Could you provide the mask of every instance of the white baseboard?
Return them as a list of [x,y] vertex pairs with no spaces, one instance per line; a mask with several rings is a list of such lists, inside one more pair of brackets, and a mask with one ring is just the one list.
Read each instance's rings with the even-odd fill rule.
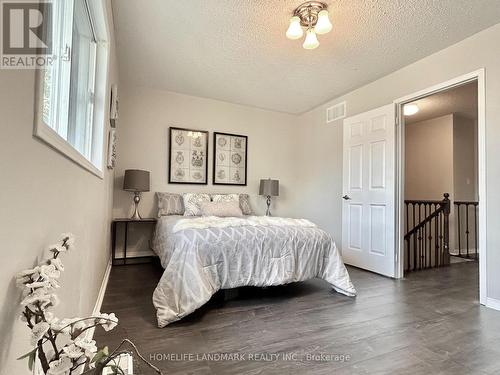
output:
[[[127,258],[144,257],[155,256],[156,254],[152,251],[127,251]],[[115,256],[118,259],[122,258],[124,256],[124,252],[122,251],[116,251]]]
[[[100,288],[92,314],[93,317],[100,313],[101,308],[104,297],[109,279],[110,274],[112,266],[112,261],[109,259],[102,281]],[[89,329],[86,333],[86,338],[90,340],[93,338],[94,333],[95,329]]]
[[486,299],[486,307],[500,311],[500,300],[488,297]]
[[[450,255],[458,256],[459,254],[464,255],[466,254],[466,250],[464,249],[462,249],[460,253],[458,249],[452,249],[449,251]],[[471,255],[475,253],[477,249],[471,248],[469,251]],[[478,255],[479,254],[479,250],[477,250]]]

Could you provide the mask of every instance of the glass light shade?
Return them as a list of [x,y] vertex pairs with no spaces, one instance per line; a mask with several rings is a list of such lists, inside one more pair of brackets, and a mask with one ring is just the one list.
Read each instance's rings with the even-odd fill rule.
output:
[[305,42],[304,40],[303,47],[305,49],[314,49],[318,47],[319,46],[319,42],[316,36],[315,30],[311,28],[307,30],[306,35]]
[[332,25],[329,19],[329,14],[327,10],[323,10],[318,13],[318,19],[314,29],[317,34],[325,34],[331,31],[333,26]]
[[419,107],[415,104],[407,104],[406,106],[405,104],[403,111],[405,116],[411,116],[415,114],[419,111]]
[[303,30],[300,24],[300,18],[297,16],[293,16],[290,20],[290,24],[288,29],[286,33],[287,38],[294,40],[297,39],[301,38],[303,35]]

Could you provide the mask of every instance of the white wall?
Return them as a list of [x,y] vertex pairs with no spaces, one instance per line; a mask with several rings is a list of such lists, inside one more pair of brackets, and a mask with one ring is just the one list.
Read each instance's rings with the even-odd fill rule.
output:
[[477,200],[478,188],[478,176],[477,169],[478,164],[477,143],[477,120],[469,119],[454,113],[453,118],[453,172],[454,200],[471,201]]
[[405,199],[414,200],[441,200],[445,192],[449,193],[453,200],[454,185],[454,176],[453,169],[454,165],[453,138],[453,114],[424,121],[405,125]]
[[[92,313],[109,256],[109,232],[112,204],[112,172],[105,171],[105,179],[100,179],[74,163],[33,136],[35,72],[26,70],[0,70],[0,175],[2,190],[0,197],[0,238],[2,246],[2,260],[0,264],[0,355],[0,374],[5,375],[14,375],[28,374],[27,360],[17,362],[16,358],[32,349],[29,343],[30,330],[19,320],[20,290],[16,288],[14,277],[18,271],[34,266],[39,259],[46,256],[45,248],[56,241],[62,232],[73,232],[76,237],[76,251],[63,257],[66,269],[61,278],[61,288],[57,291],[62,303],[54,311],[61,317],[71,317]],[[116,60],[113,40],[111,45],[110,82],[117,82]]]
[[[154,217],[158,214],[153,192],[195,192],[248,193],[251,197],[252,206],[257,213],[264,213],[266,205],[263,197],[258,196],[259,179],[271,177],[280,180],[280,196],[273,200],[272,211],[274,215],[295,216],[294,204],[302,197],[295,191],[296,179],[301,174],[295,167],[298,162],[297,116],[232,104],[220,101],[195,97],[143,87],[120,87],[120,118],[118,126],[118,162],[115,170],[114,217],[126,217],[132,214],[132,194],[122,190],[124,169],[148,169],[151,173],[151,192],[143,194],[140,210],[143,217]],[[168,184],[168,132],[170,126],[205,130],[209,131],[208,168],[208,185],[176,184]],[[248,135],[248,186],[232,186],[212,185],[213,131]],[[148,246],[147,241],[141,240],[141,229],[130,227],[130,251],[142,251]],[[120,250],[122,236],[119,231],[117,246]]]
[[325,124],[325,112],[327,107],[342,101],[347,101],[348,117],[353,115],[391,103],[396,99],[475,70],[485,67],[486,75],[486,150],[487,164],[486,168],[487,221],[487,265],[488,269],[487,294],[490,298],[500,299],[500,250],[500,237],[498,213],[500,209],[500,196],[496,192],[500,182],[499,154],[500,144],[500,54],[498,48],[500,41],[500,23],[456,44],[327,103],[301,116],[301,141],[305,146],[298,169],[309,168],[306,178],[301,179],[297,189],[311,202],[303,207],[304,215],[318,222],[331,231],[339,242],[341,237],[342,155],[342,121]]

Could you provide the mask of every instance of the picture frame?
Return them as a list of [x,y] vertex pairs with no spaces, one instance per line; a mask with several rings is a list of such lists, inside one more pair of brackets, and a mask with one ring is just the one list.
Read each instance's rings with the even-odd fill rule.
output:
[[248,151],[248,137],[244,135],[226,133],[214,132],[213,167],[213,185],[226,185],[247,186],[247,173]]
[[168,180],[170,184],[195,184],[208,185],[208,144],[209,132],[201,130],[173,127],[169,127],[169,153],[168,172],[169,176]]
[[112,84],[111,86],[110,101],[110,116],[109,114],[110,124],[112,128],[116,128],[116,122],[118,118],[119,108],[118,88],[117,84]]
[[117,152],[116,145],[117,141],[116,130],[112,128],[109,132],[108,141],[108,148],[107,163],[107,167],[108,169],[112,169],[116,166]]

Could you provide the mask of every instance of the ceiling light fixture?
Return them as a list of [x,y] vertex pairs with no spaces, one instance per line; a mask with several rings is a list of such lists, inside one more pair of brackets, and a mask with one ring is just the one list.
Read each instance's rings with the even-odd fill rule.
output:
[[415,104],[407,104],[406,106],[405,104],[403,111],[405,116],[411,116],[415,114],[419,111],[419,107]]
[[319,43],[316,34],[326,34],[332,30],[332,25],[329,19],[329,15],[326,4],[318,1],[307,1],[295,9],[293,15],[290,20],[290,24],[286,33],[287,38],[294,40],[302,37],[304,33],[303,28],[306,28],[306,37],[302,48],[309,49],[314,49],[318,47]]

